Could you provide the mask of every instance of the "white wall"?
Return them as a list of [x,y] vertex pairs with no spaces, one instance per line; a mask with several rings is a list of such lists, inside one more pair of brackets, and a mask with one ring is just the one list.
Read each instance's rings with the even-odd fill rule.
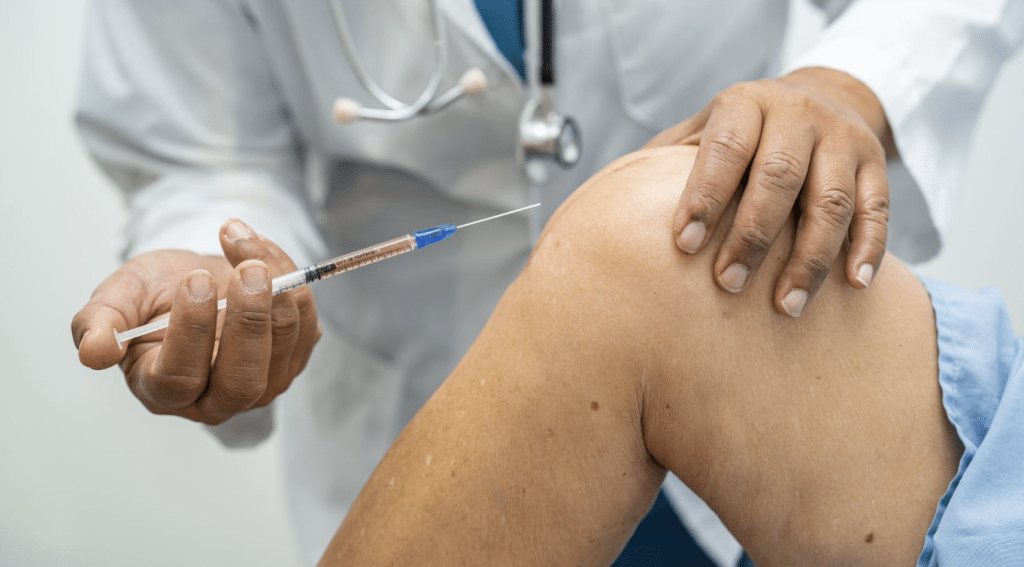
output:
[[964,187],[958,199],[958,209],[950,227],[949,239],[942,253],[934,260],[916,268],[920,274],[953,282],[970,289],[994,285],[1000,290],[1010,309],[1015,332],[1019,337],[1024,334],[1024,206],[1024,93],[1024,49],[1004,67],[985,104],[973,141]]
[[129,393],[117,368],[97,373],[78,364],[70,332],[70,321],[96,285],[117,266],[112,241],[124,218],[121,200],[85,155],[71,127],[85,0],[59,0],[52,2],[5,2],[0,10],[0,198],[0,263],[2,267],[0,345],[4,365],[0,373],[0,565],[15,567],[69,566],[96,567],[265,566],[284,567],[298,565],[283,495],[278,443],[274,441],[254,451],[227,452],[199,426],[181,419],[149,415]]
[[[85,156],[70,126],[85,0],[60,0],[53,2],[7,2],[0,13],[0,66],[4,79],[0,88],[0,183],[0,296],[6,299],[0,324],[0,353],[5,364],[0,383],[0,565],[27,567],[58,565],[93,566],[297,566],[283,495],[277,440],[254,451],[226,452],[197,425],[175,418],[150,416],[129,394],[117,370],[94,372],[78,365],[68,326],[95,285],[118,265],[111,243],[124,217],[119,199]],[[1024,162],[1024,56],[1009,65],[989,101],[977,135],[960,210],[944,255],[920,271],[973,288],[993,283],[999,286],[1010,304],[1018,334],[1024,334],[1024,292],[1022,288],[1024,184],[1019,165]]]
[[[951,224],[944,250],[936,259],[913,267],[920,275],[945,280],[970,289],[995,286],[1000,290],[1010,310],[1016,335],[1024,335],[1024,232],[1020,229],[1024,212],[1024,178],[1021,167],[1024,162],[1024,85],[1024,49],[1005,65],[985,104],[975,131],[963,188],[957,200],[957,214]],[[808,0],[791,0],[790,33],[784,52],[784,60],[792,57],[815,39],[825,21]]]

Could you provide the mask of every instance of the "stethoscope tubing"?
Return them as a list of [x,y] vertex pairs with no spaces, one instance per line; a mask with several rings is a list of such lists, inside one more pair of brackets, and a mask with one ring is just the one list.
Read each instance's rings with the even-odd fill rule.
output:
[[[360,108],[360,118],[401,121],[413,118],[429,107],[439,106],[431,104],[434,99],[441,81],[448,68],[448,54],[447,43],[443,40],[446,30],[443,17],[439,9],[437,0],[427,0],[432,21],[434,50],[436,62],[435,68],[424,89],[413,103],[405,103],[396,99],[383,90],[366,69],[355,45],[340,0],[327,0],[330,6],[333,20],[344,51],[348,58],[354,74],[361,85],[371,96],[389,109]],[[440,109],[454,101],[457,95],[446,103],[440,105]]]
[[540,29],[541,33],[540,44],[539,84],[543,87],[552,87],[555,82],[554,59],[554,15],[553,0],[540,0]]

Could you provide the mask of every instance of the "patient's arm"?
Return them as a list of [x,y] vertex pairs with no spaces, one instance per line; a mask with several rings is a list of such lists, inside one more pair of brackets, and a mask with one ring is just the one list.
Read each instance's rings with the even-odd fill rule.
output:
[[[913,565],[938,500],[955,471],[960,448],[945,419],[938,389],[934,321],[925,290],[905,268],[889,256],[868,291],[854,291],[843,283],[841,273],[829,276],[815,301],[797,321],[772,308],[771,277],[761,277],[739,296],[720,291],[708,276],[714,256],[684,257],[672,243],[671,223],[680,185],[693,161],[693,148],[670,147],[633,154],[612,164],[573,195],[549,223],[526,269],[504,296],[488,324],[459,366],[402,433],[365,487],[322,559],[321,565],[458,565],[463,564],[598,565],[611,563],[655,497],[666,467],[676,473],[716,510],[759,566],[804,564]],[[777,274],[789,252],[793,229],[778,240],[762,269]]]

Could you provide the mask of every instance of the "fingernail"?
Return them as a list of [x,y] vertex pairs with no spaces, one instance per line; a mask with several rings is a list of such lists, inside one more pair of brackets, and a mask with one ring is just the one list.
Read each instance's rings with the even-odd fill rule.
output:
[[857,279],[865,288],[869,286],[873,278],[874,273],[874,269],[872,265],[866,263],[861,265],[858,271]]
[[253,232],[250,227],[240,220],[235,219],[228,224],[225,230],[227,236],[233,241],[237,241],[247,239],[253,236]]
[[808,293],[802,290],[794,289],[788,293],[782,302],[782,306],[786,313],[795,319],[800,316],[808,298]]
[[253,265],[243,269],[241,273],[241,279],[243,287],[248,291],[255,293],[261,292],[265,290],[267,286],[267,271],[262,265]]
[[686,253],[691,254],[695,253],[703,242],[706,236],[706,228],[703,222],[693,221],[686,226],[677,239],[677,246]]
[[734,293],[741,291],[747,279],[749,272],[745,267],[739,264],[732,264],[720,275],[720,281],[727,290]]
[[186,287],[189,297],[194,301],[202,301],[208,299],[212,293],[213,289],[212,281],[209,275],[202,273],[198,273],[190,276],[186,283]]

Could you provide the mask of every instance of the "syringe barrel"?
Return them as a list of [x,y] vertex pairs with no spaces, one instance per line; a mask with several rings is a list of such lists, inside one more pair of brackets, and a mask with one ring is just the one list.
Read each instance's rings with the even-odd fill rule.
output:
[[444,224],[419,231],[359,250],[352,253],[274,278],[272,285],[273,293],[277,294],[347,271],[382,260],[386,258],[421,248],[448,238],[456,232],[456,226],[449,224]]
[[417,249],[416,239],[411,235],[406,235],[330,260],[300,270],[303,274],[303,283],[293,285],[289,288],[311,283],[330,276],[364,266],[397,255]]

